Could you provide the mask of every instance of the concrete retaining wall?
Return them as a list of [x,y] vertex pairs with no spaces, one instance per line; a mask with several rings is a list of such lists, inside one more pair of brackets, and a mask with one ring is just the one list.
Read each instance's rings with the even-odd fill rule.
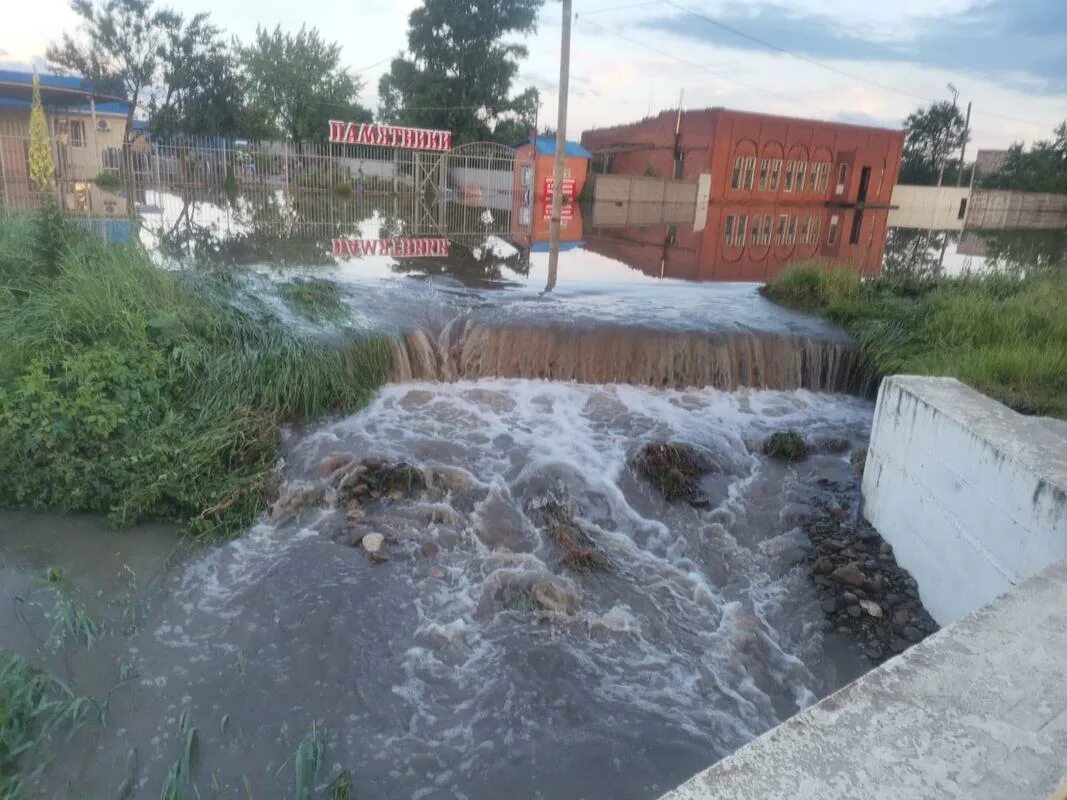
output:
[[1067,562],[1059,562],[991,605],[932,636],[747,745],[665,796],[663,800],[1032,800],[1048,800],[1067,775],[1067,683],[1062,676],[1067,657]]
[[885,380],[880,390],[863,483],[864,515],[893,546],[898,562],[916,577],[924,605],[941,625],[951,623],[1052,563],[1067,556],[1067,422],[1023,416],[953,379],[895,376]]
[[[888,225],[892,227],[913,228],[927,228],[941,230],[963,230],[967,208],[971,191],[969,187],[941,187],[898,185],[892,191],[892,204],[897,207],[889,212]],[[959,213],[962,205],[963,214]]]
[[671,204],[696,204],[697,181],[670,181],[652,177],[641,177],[609,174],[596,176],[594,190],[594,202],[666,203]]
[[967,219],[967,228],[1002,229],[1014,228],[1035,229],[1060,229],[1067,226],[1067,194],[1058,194],[976,189],[972,193]]

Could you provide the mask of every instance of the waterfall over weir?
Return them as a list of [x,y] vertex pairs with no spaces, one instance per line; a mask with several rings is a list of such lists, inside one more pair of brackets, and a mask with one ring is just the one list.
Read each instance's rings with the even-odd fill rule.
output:
[[484,378],[532,378],[595,384],[621,383],[667,388],[702,387],[733,390],[743,387],[782,390],[802,389],[863,394],[872,382],[855,345],[850,341],[751,331],[685,332],[611,326],[592,329],[544,325],[486,325],[457,320],[436,336],[418,328],[392,340],[392,383],[419,380],[444,381]]

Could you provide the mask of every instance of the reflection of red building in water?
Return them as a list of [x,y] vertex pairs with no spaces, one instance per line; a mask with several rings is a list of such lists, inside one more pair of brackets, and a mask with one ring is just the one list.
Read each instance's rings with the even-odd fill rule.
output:
[[[550,239],[550,221],[551,201],[543,198],[535,201],[530,209],[528,223],[526,214],[519,214],[521,199],[516,197],[516,206],[511,215],[511,223],[510,238],[518,247],[536,252],[547,251]],[[561,212],[560,233],[561,249],[583,246],[584,225],[580,209],[575,201],[568,201],[563,204]]]
[[850,264],[865,275],[879,272],[884,254],[888,211],[884,210],[750,204],[728,204],[709,208],[707,226],[696,232],[690,226],[663,225],[631,227],[594,228],[586,244],[586,249],[620,260],[650,275],[704,281],[714,280],[765,281],[792,263],[804,260],[816,260]]
[[[631,230],[610,233],[611,240],[624,239],[630,247],[672,241],[670,258],[663,263],[664,273],[701,279],[763,280],[791,262],[810,258],[852,264],[864,272],[876,272],[881,264],[889,203],[899,172],[904,135],[902,131],[733,111],[714,108],[699,111],[669,112],[636,123],[584,132],[581,143],[594,153],[594,169],[605,172],[695,181],[704,176],[708,199],[707,223],[703,231]],[[609,245],[601,239],[592,248]],[[652,266],[643,258],[642,269]]]

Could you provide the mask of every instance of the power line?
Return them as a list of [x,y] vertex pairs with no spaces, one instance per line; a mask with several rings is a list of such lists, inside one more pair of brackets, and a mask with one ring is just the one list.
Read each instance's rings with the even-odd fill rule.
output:
[[576,19],[587,25],[591,25],[602,32],[615,36],[627,42],[692,68],[701,70],[749,89],[763,93],[778,99],[793,103],[799,102],[794,98],[780,94],[756,85],[745,82],[725,73],[718,72],[703,65],[683,59],[671,53],[656,48],[595,23],[576,15]]
[[[784,48],[726,24],[708,15],[677,4],[671,0],[659,0],[664,4],[682,12],[703,20],[728,32],[772,50],[836,73],[846,77],[925,102],[937,102],[937,99],[922,95],[868,78],[831,65],[819,60]],[[1054,124],[1033,121],[987,111],[975,110],[976,114],[1035,126],[1050,129]]]
[[386,62],[390,61],[395,57],[391,55],[384,58],[369,65],[353,71],[354,73],[358,74],[369,70]]
[[[658,4],[658,0],[646,0],[643,2],[619,6],[606,7],[584,10],[580,12],[581,15],[587,16],[591,14],[596,14],[612,12],[616,11],[633,9]],[[579,12],[575,12],[575,18],[576,20],[579,16]]]

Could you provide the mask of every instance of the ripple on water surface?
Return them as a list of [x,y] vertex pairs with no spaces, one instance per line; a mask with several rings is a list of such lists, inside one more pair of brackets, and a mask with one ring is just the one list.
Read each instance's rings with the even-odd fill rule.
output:
[[[865,443],[873,408],[857,398],[801,392],[674,391],[500,380],[389,386],[364,411],[291,441],[285,458],[283,494],[327,488],[321,465],[331,457],[379,458],[416,465],[433,478],[427,490],[367,504],[361,524],[385,535],[384,564],[346,543],[344,511],[329,508],[330,494],[282,522],[262,522],[243,538],[204,553],[173,572],[141,633],[130,644],[141,684],[114,710],[94,755],[77,766],[87,787],[109,786],[131,748],[139,748],[143,796],[155,796],[179,750],[178,720],[183,711],[201,733],[197,776],[202,790],[214,780],[236,791],[246,779],[257,797],[278,796],[291,782],[293,749],[313,722],[330,736],[325,774],[351,768],[357,797],[526,798],[652,798],[839,685],[854,665],[834,655],[821,630],[819,606],[804,566],[807,540],[792,524],[792,515],[814,496],[817,478],[849,481],[848,455],[820,453],[798,466],[782,466],[756,454],[758,441],[777,428]],[[713,460],[717,469],[703,481],[709,508],[667,503],[628,465],[639,447],[653,441],[685,442]],[[609,572],[575,572],[561,562],[561,552],[533,506],[548,494],[570,505],[576,524],[613,566]]]

